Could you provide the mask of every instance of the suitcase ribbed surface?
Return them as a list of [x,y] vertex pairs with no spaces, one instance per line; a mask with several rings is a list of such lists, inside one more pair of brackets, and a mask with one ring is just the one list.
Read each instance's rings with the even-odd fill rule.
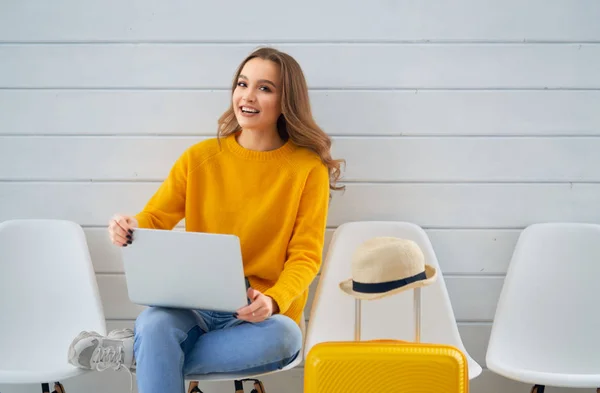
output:
[[390,393],[394,392],[409,393],[429,393],[433,392],[456,393],[467,393],[469,387],[467,362],[463,353],[451,346],[397,341],[365,341],[361,342],[328,342],[315,345],[308,354],[305,365],[304,393]]

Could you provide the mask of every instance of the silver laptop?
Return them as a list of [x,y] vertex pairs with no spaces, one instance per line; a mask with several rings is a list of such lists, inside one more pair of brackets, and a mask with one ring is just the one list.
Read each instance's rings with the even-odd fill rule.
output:
[[121,249],[130,301],[139,305],[209,310],[213,311],[234,312],[241,307],[248,304],[240,243],[238,236],[171,230],[135,229],[132,236],[133,243]]

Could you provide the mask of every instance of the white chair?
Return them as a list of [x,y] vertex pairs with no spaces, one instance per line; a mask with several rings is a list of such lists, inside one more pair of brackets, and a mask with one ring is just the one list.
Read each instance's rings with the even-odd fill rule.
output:
[[[428,237],[424,230],[415,224],[404,222],[353,222],[340,225],[333,235],[323,267],[310,314],[305,347],[305,357],[314,345],[322,342],[354,340],[355,300],[342,292],[338,283],[351,277],[351,258],[357,246],[368,239],[381,236],[390,236],[414,240],[421,247],[425,257],[425,262],[435,267],[438,272],[438,279],[434,284],[421,290],[421,342],[437,343],[453,345],[464,353],[468,361],[469,378],[473,379],[481,373],[482,369],[478,363],[474,361],[464,348],[457,326],[442,274],[435,253]],[[384,299],[362,302],[361,311],[361,340],[394,339],[415,341],[415,325],[413,307],[413,291],[408,291]]]
[[[275,373],[289,370],[301,364],[303,360],[303,349],[301,349],[297,357],[289,364],[281,369],[257,374],[245,373],[216,373],[193,375],[188,375],[184,378],[191,381],[187,392],[194,391],[194,387],[198,387],[199,381],[213,382],[222,381],[234,381],[235,393],[243,393],[243,382],[249,381],[254,383],[254,388],[251,393],[265,393],[265,389],[262,383],[258,378]],[[304,345],[305,331],[306,331],[304,314],[300,322],[300,324],[303,340],[303,347]]]
[[531,392],[543,393],[545,386],[584,388],[597,388],[600,383],[600,225],[571,223],[546,223],[531,225],[523,230],[516,245],[505,279],[497,307],[486,357],[487,366],[491,371],[510,379],[534,385]]
[[106,335],[105,321],[94,272],[83,230],[76,223],[57,220],[13,220],[0,223],[0,314],[2,318],[0,340],[0,384],[13,384],[42,383],[42,391],[49,391],[48,381],[57,382],[81,374],[86,371],[70,365],[67,360],[68,348],[74,337],[83,330],[93,330]]

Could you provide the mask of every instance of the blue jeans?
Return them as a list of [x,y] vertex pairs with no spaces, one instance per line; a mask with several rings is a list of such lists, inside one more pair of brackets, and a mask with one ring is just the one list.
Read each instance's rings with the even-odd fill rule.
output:
[[253,324],[236,319],[231,313],[157,307],[149,307],[138,316],[135,325],[134,356],[135,354],[138,390],[143,393],[185,392],[184,376],[195,374],[245,372],[259,373],[283,368],[296,358],[302,346],[302,335],[299,326],[291,319],[282,315],[275,315],[262,322]]

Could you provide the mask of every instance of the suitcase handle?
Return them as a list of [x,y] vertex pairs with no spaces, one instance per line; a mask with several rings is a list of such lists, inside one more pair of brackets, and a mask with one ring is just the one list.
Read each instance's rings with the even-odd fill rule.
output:
[[[413,288],[413,307],[415,323],[415,342],[420,344],[421,338],[421,287]],[[355,322],[354,337],[355,341],[361,341],[361,323],[362,319],[361,314],[361,299],[355,297]]]

